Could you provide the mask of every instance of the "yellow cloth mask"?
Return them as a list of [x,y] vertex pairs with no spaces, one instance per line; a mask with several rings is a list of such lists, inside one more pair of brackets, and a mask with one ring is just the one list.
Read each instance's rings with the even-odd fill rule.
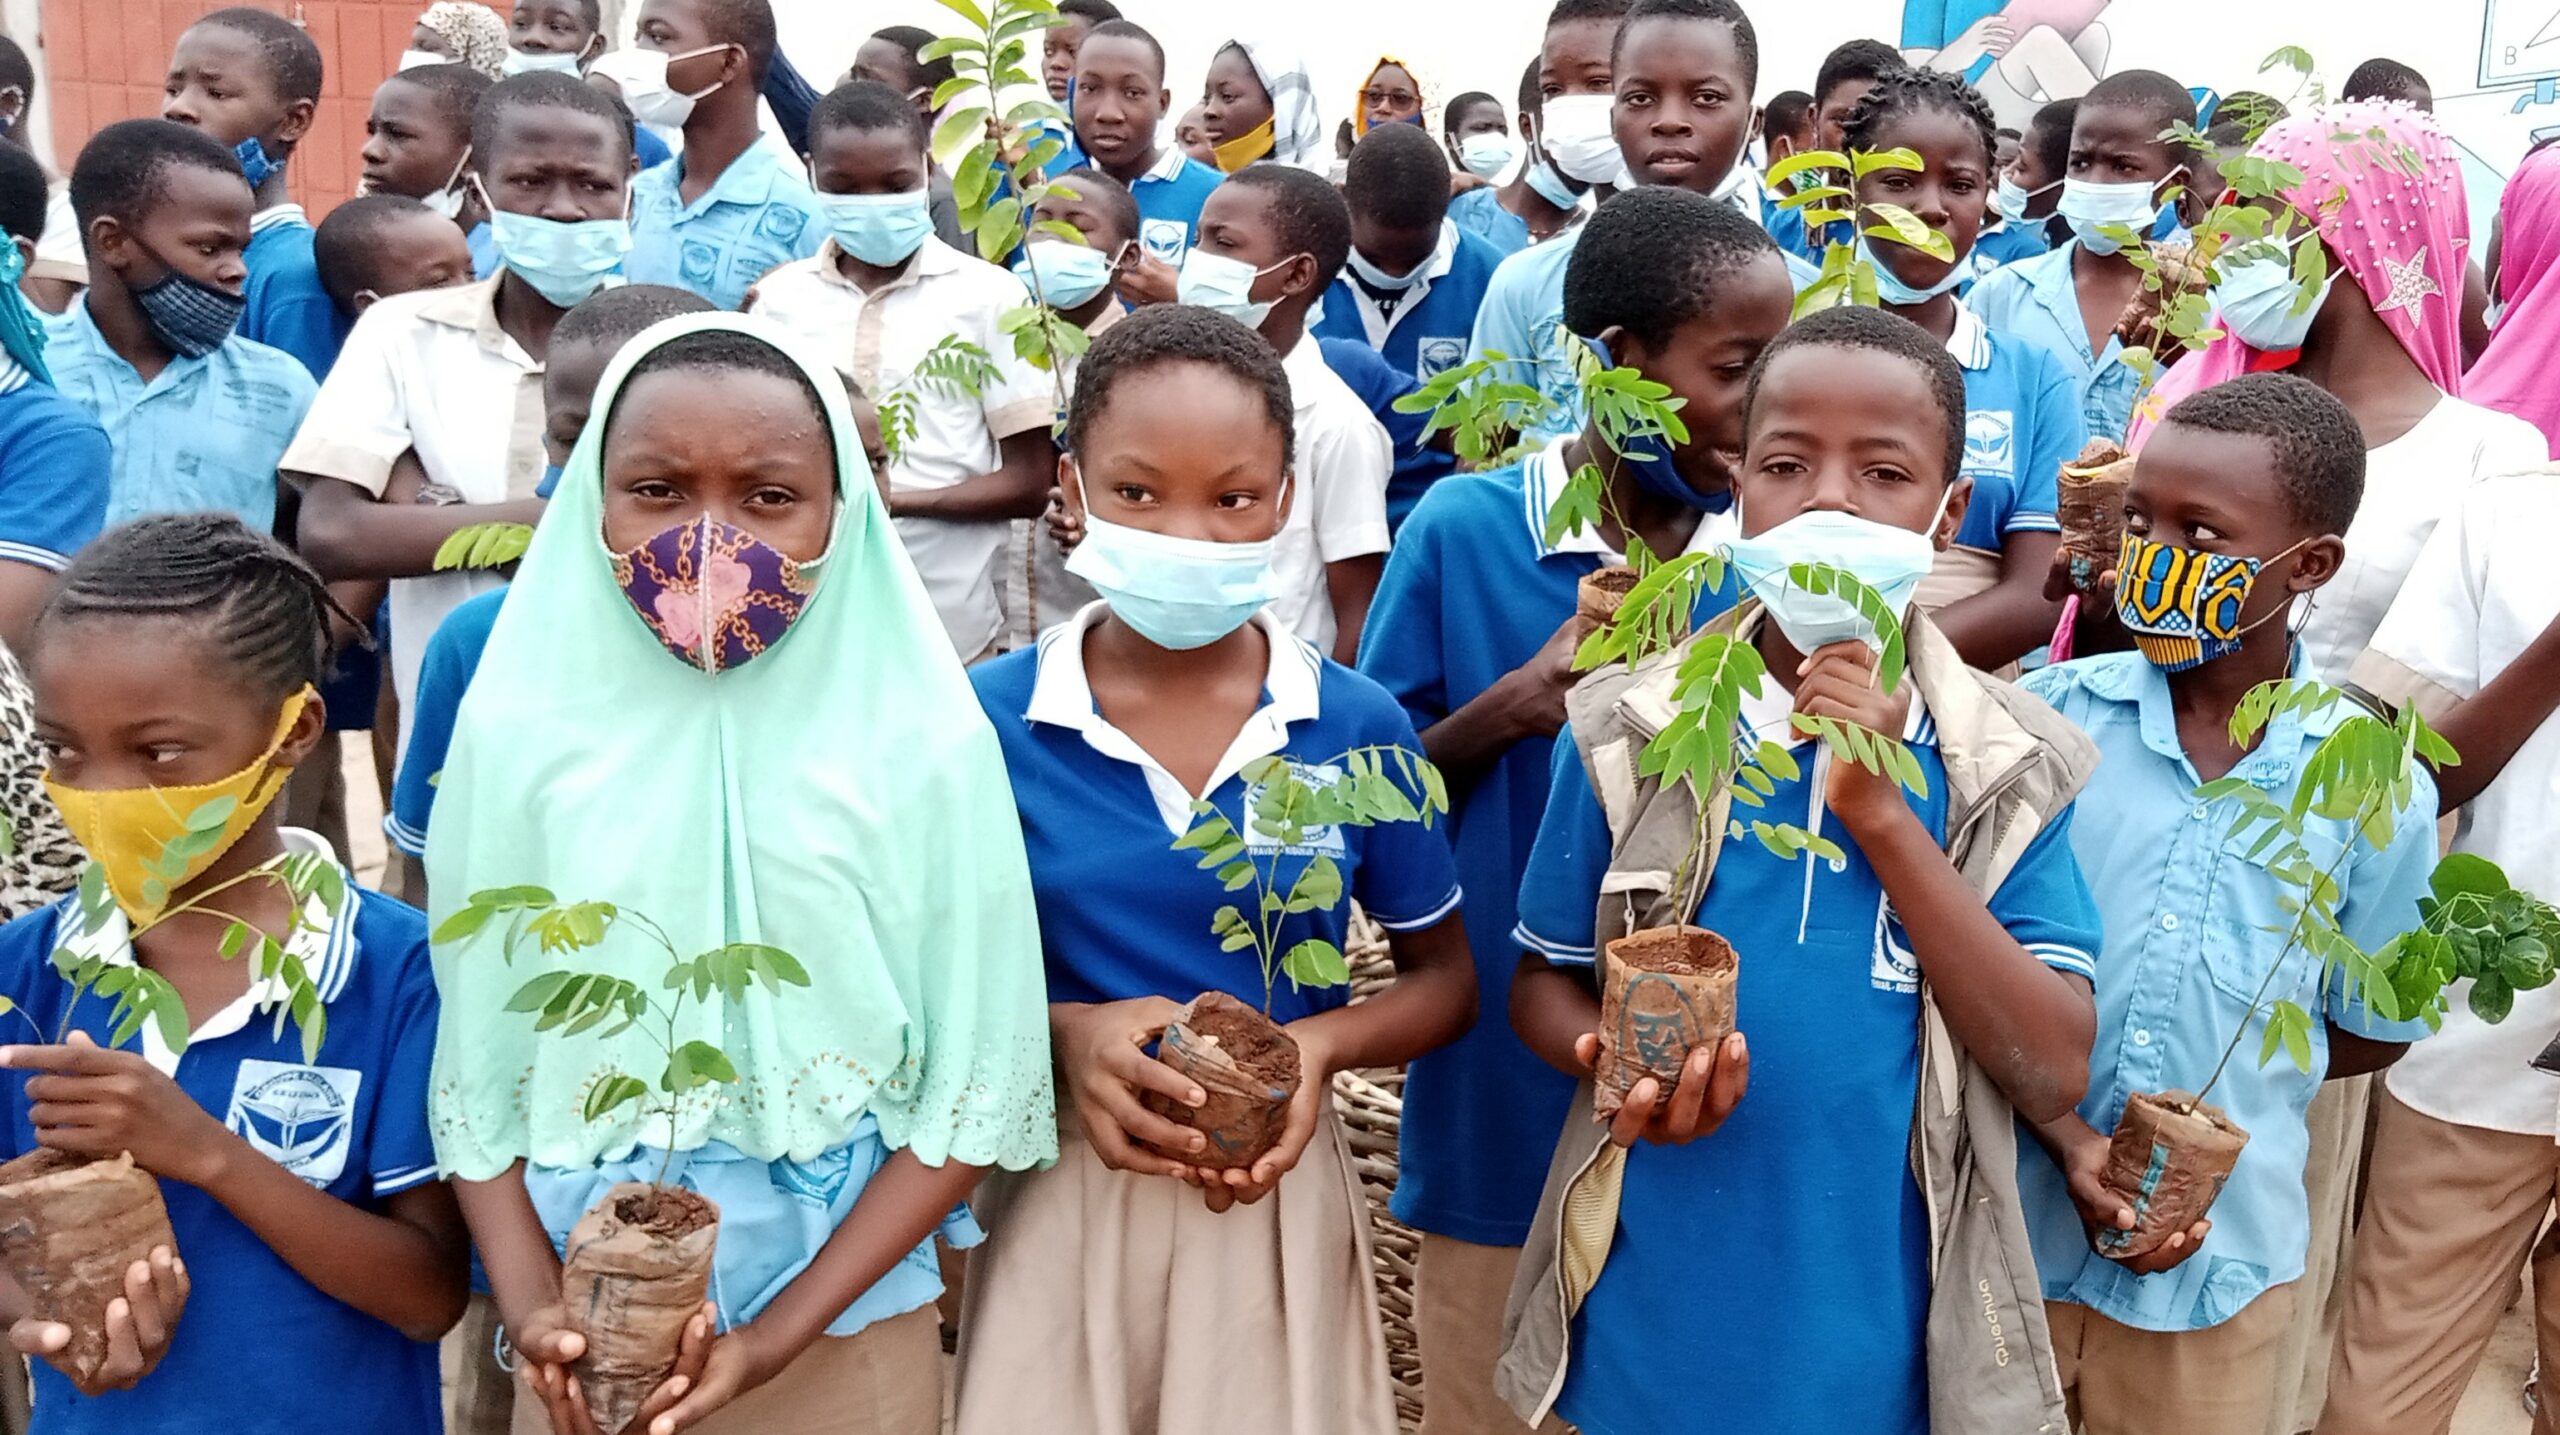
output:
[[1275,118],[1266,118],[1261,124],[1244,135],[1214,146],[1214,153],[1218,167],[1222,172],[1232,174],[1271,153],[1275,144]]
[[47,775],[43,784],[70,834],[102,869],[115,902],[136,928],[157,918],[168,905],[172,894],[203,873],[247,832],[281,792],[292,769],[276,765],[274,758],[308,703],[317,700],[317,693],[307,685],[286,702],[265,752],[241,771],[218,781],[201,785],[94,790],[64,787]]

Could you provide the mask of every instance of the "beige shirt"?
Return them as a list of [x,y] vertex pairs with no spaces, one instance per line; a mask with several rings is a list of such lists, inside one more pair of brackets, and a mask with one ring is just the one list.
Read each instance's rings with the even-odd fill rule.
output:
[[[813,258],[784,265],[765,276],[747,298],[746,308],[802,336],[824,353],[874,402],[912,392],[915,433],[899,449],[889,468],[892,490],[946,489],[999,467],[1001,440],[1049,426],[1059,409],[1058,387],[1051,377],[1014,356],[1013,337],[998,327],[1002,315],[1032,302],[1022,283],[1007,271],[928,238],[899,277],[868,294],[838,269],[838,246],[830,238]],[[1002,630],[998,574],[1009,530],[1008,520],[957,521],[900,517],[895,525],[955,648],[964,661],[976,658],[996,643]],[[976,396],[946,384],[912,384],[913,368],[946,339],[963,340],[986,352],[998,375]]]

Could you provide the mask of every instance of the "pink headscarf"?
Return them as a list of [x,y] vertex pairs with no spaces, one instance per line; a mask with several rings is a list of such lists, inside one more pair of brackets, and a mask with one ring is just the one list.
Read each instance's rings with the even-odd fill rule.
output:
[[2560,145],[2531,153],[2508,182],[2501,200],[2502,231],[2498,284],[2508,300],[2488,348],[2465,378],[2466,399],[2526,419],[2545,434],[2555,459],[2560,459],[2560,354]]
[[[2315,220],[2318,236],[2429,380],[2448,395],[2462,393],[2461,309],[2469,237],[2465,195],[2453,141],[2432,117],[2403,102],[2355,101],[2319,107],[2278,122],[2251,148],[2252,157],[2282,161],[2304,173],[2304,183],[2283,197],[2302,215]],[[2286,363],[2227,336],[2180,359],[2136,412],[2129,442],[2137,447],[2161,414],[2188,395],[2228,379]],[[2418,175],[2409,174],[2404,157],[2414,157]]]

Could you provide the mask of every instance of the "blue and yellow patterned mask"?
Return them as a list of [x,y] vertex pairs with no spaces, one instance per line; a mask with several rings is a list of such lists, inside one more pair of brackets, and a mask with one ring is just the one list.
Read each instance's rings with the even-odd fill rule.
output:
[[[2245,605],[2264,566],[2293,552],[2299,543],[2268,559],[2179,548],[2128,533],[2123,536],[2117,573],[2116,603],[2119,620],[2133,635],[2137,647],[2154,666],[2169,673],[2186,670],[2239,649],[2252,624],[2243,624]],[[2287,611],[2281,605],[2259,620],[2260,624]]]

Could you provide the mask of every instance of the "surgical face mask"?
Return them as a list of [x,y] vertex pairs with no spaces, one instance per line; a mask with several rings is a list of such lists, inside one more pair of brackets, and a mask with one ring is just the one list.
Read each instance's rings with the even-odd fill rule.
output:
[[1729,559],[1790,644],[1807,656],[1829,644],[1855,640],[1879,646],[1874,624],[1848,597],[1813,591],[1796,583],[1790,570],[1802,564],[1822,564],[1849,574],[1876,592],[1897,616],[1904,613],[1936,557],[1935,534],[1954,490],[1951,483],[1927,529],[1914,531],[1833,510],[1805,511],[1755,537],[1732,539],[1726,547]]
[[582,64],[579,53],[550,51],[536,52],[510,48],[501,59],[501,77],[511,77],[528,73],[549,72],[577,75]]
[[1523,171],[1528,185],[1550,204],[1561,210],[1572,210],[1581,198],[1544,155],[1536,155]]
[[2300,542],[2267,559],[2178,548],[2128,532],[2121,542],[2115,599],[2119,618],[2147,660],[2165,672],[2185,671],[2239,649],[2249,631],[2285,614],[2291,605],[2279,604],[2254,623],[2242,620],[2247,602],[2264,567],[2297,551]]
[[173,354],[192,360],[210,353],[230,338],[247,306],[245,294],[235,295],[184,274],[152,254],[167,270],[161,278],[131,291],[153,332]]
[[1565,95],[1548,99],[1543,107],[1542,132],[1545,148],[1563,175],[1585,184],[1613,184],[1624,172],[1624,160],[1614,133],[1612,117],[1614,98],[1608,95]]
[[611,79],[620,88],[622,99],[639,122],[680,127],[688,119],[698,101],[720,89],[725,82],[717,82],[697,92],[685,93],[671,90],[668,75],[672,64],[730,47],[717,45],[677,54],[637,47],[599,56],[589,73]]
[[2215,324],[2250,347],[2264,351],[2299,350],[2338,276],[2332,267],[2304,305],[2305,286],[2293,276],[2290,251],[2258,253],[2222,264],[2220,277],[2210,290],[2210,302],[2219,315]]
[[2026,210],[2033,200],[2055,188],[2057,183],[2051,183],[2030,192],[2004,172],[1997,180],[1995,186],[1996,207],[2004,220],[2015,223],[2025,223]]
[[1028,244],[1013,265],[1013,271],[1029,288],[1036,277],[1036,294],[1053,308],[1071,311],[1093,300],[1110,284],[1114,267],[1111,258],[1088,246],[1053,240]]
[[1187,252],[1177,276],[1177,302],[1219,312],[1257,330],[1278,300],[1253,300],[1250,296],[1255,280],[1288,264],[1287,258],[1263,269],[1256,269],[1248,263],[1212,253],[1196,246]]
[[1462,167],[1472,175],[1490,181],[1507,171],[1520,153],[1520,144],[1506,133],[1497,131],[1476,134],[1460,141],[1459,151]]
[[1877,285],[1878,298],[1884,305],[1898,307],[1916,306],[1952,290],[1972,274],[1971,266],[1961,262],[1954,264],[1940,279],[1925,287],[1915,287],[1898,278],[1876,253],[1872,240],[1862,233],[1857,240],[1859,256],[1872,265]]
[[[1115,615],[1147,641],[1170,650],[1197,650],[1234,632],[1277,596],[1280,585],[1271,561],[1276,538],[1238,543],[1181,538],[1118,525],[1099,518],[1086,508],[1084,537],[1065,562],[1067,572],[1090,583]],[[1076,478],[1080,499],[1083,492],[1080,472]]]
[[928,190],[921,190],[883,195],[819,194],[819,200],[827,215],[831,232],[839,245],[864,263],[882,267],[904,264],[933,232]]
[[424,67],[449,63],[448,58],[438,52],[422,49],[410,49],[402,52],[394,72],[401,72]]
[[567,309],[593,294],[617,271],[632,245],[628,218],[564,221],[504,211],[490,204],[491,240],[503,267],[517,274],[555,305]]
[[467,195],[464,173],[471,153],[467,148],[458,159],[454,170],[442,188],[421,198],[421,203],[438,215],[449,220],[456,219],[464,206]]
[[254,191],[285,166],[285,160],[270,158],[258,136],[251,136],[235,145],[233,152],[247,182]]
[[717,520],[707,512],[668,527],[629,551],[610,554],[615,581],[651,633],[676,657],[712,676],[733,670],[772,648],[804,611],[817,583],[815,572],[824,557],[801,563],[745,531]]
[[1393,274],[1382,269],[1360,252],[1356,246],[1348,252],[1347,263],[1359,280],[1374,289],[1391,292],[1403,292],[1421,284],[1431,265],[1432,256],[1427,256],[1404,274]]
[[2176,178],[2184,167],[2159,181],[2136,180],[2119,183],[2104,183],[2066,178],[2058,211],[2069,224],[2080,244],[2094,255],[2112,255],[2122,247],[2121,242],[2103,231],[2115,225],[2143,234],[2158,226],[2164,207],[2155,197],[2160,187]]

